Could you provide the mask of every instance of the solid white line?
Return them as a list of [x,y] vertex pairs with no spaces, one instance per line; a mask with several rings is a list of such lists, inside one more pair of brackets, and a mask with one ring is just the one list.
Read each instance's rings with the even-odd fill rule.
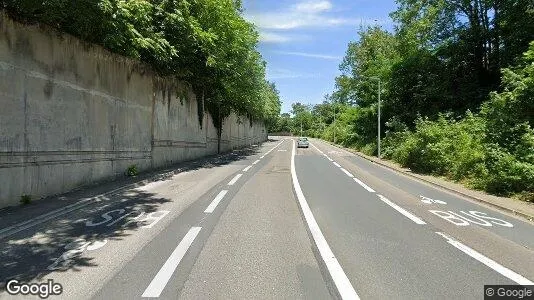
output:
[[265,156],[266,155],[262,156],[261,155],[260,159],[263,159]]
[[260,160],[257,160],[253,162],[252,165],[254,165],[260,162]]
[[323,260],[342,299],[360,299],[332,251],[318,225],[306,200],[299,183],[298,180],[295,169],[295,142],[293,141],[291,161],[291,173],[293,185],[298,201],[303,213],[306,222],[316,245]]
[[326,157],[329,161],[333,162],[333,159],[329,158],[331,157],[326,156]]
[[378,193],[378,197],[384,202],[405,216],[417,224],[422,225],[426,224],[423,220],[397,205],[389,200],[383,196],[379,194]]
[[242,175],[243,174],[237,174],[228,184],[229,186],[230,184],[230,186],[235,184],[237,181]]
[[526,278],[503,266],[489,258],[465,245],[449,236],[441,232],[435,232],[439,235],[445,238],[449,244],[453,245],[453,246],[497,272],[515,282],[520,285],[534,285],[534,283]]
[[223,190],[219,192],[219,193],[209,205],[204,212],[205,213],[212,213],[215,209],[219,203],[224,197],[227,194],[228,190]]
[[336,167],[341,168],[341,167],[337,162],[333,162],[333,163]]
[[375,193],[375,190],[374,190],[368,186],[360,180],[359,179],[354,177],[353,179],[360,185],[365,189],[370,192],[373,193]]
[[348,176],[352,178],[354,177],[353,174],[350,173],[350,172],[343,168],[340,168],[341,170],[342,171]]
[[241,171],[246,172],[251,168],[252,168],[252,165],[250,165],[246,167]]
[[200,231],[202,227],[192,227],[187,233],[172,253],[156,275],[151,282],[142,295],[142,297],[159,297],[168,282],[182,259]]

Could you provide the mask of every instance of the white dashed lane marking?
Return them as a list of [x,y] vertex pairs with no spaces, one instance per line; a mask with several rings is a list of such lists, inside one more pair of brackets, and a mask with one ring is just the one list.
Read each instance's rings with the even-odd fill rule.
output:
[[345,169],[344,168],[340,168],[341,172],[342,171],[348,176],[352,178],[354,177],[352,174]]
[[235,184],[243,174],[240,173],[240,174],[235,175],[234,178],[227,184],[230,186]]
[[355,182],[356,182],[368,191],[368,192],[375,193],[375,190],[374,190],[368,186],[360,180],[359,179],[354,177],[355,178],[353,178]]
[[151,282],[142,295],[142,297],[159,297],[162,292],[189,248],[193,242],[200,231],[202,227],[192,227],[187,233],[172,253],[156,275]]
[[293,145],[291,159],[291,173],[294,191],[296,195],[307,225],[320,255],[325,264],[328,271],[337,289],[339,294],[342,299],[360,299],[351,283],[331,249],[313,215],[300,186],[295,168],[295,143],[293,140]]
[[453,245],[456,248],[463,252],[487,266],[497,272],[515,282],[520,285],[534,285],[534,283],[521,275],[503,266],[487,257],[456,240],[442,232],[435,232],[439,235],[445,238],[449,244]]
[[421,225],[427,224],[423,220],[404,209],[389,200],[389,199],[379,194],[377,196],[385,203],[387,204],[411,220],[415,223]]
[[204,212],[207,213],[212,213],[215,209],[219,203],[224,197],[227,194],[228,190],[223,190],[219,192],[219,193],[210,204],[206,209]]

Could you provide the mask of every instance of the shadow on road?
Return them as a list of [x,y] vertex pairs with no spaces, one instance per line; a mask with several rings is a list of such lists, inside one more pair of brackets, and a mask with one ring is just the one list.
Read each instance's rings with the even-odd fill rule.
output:
[[166,214],[166,211],[158,210],[161,205],[173,200],[159,197],[152,193],[135,188],[148,183],[171,179],[173,175],[183,172],[206,168],[215,168],[245,159],[259,152],[259,147],[251,147],[224,154],[178,164],[171,168],[144,174],[132,179],[120,180],[96,186],[88,187],[59,196],[41,200],[29,206],[11,208],[0,211],[0,229],[28,220],[69,204],[75,203],[79,199],[97,196],[124,186],[129,187],[115,193],[98,197],[88,206],[6,237],[0,240],[0,291],[4,291],[7,280],[14,279],[24,282],[38,280],[52,272],[77,271],[82,268],[96,266],[88,252],[96,251],[111,242],[136,234]]

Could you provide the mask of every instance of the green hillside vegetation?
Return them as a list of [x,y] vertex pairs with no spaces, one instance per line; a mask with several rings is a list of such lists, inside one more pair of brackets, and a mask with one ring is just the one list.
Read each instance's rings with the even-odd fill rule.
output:
[[291,130],[295,135],[304,135],[318,137],[377,156],[377,139],[378,77],[381,82],[381,116],[382,156],[418,172],[443,176],[498,195],[516,195],[523,200],[534,201],[534,41],[534,2],[527,0],[502,1],[494,0],[432,0],[428,1],[398,0],[398,10],[390,14],[396,25],[394,33],[384,31],[379,26],[359,28],[357,40],[350,43],[340,69],[343,74],[336,78],[336,89],[323,103],[312,106],[301,103],[293,103],[292,114],[281,115],[271,131]]
[[265,63],[256,48],[258,43],[258,34],[254,26],[243,18],[241,2],[237,0],[84,0],[75,1],[54,0],[2,0],[2,6],[9,16],[20,22],[46,24],[62,32],[68,33],[94,44],[99,44],[113,52],[148,63],[160,75],[173,77],[191,83],[197,95],[204,98],[206,107],[211,114],[217,128],[221,128],[221,121],[233,111],[254,120],[264,121],[268,124],[274,121],[280,112],[280,102],[275,85],[265,80]]

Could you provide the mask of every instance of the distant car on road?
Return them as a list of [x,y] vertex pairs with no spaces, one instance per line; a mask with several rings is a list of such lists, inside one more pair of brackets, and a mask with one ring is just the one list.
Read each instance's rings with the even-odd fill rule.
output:
[[297,148],[307,148],[309,147],[309,143],[307,138],[305,137],[300,137],[297,142]]

